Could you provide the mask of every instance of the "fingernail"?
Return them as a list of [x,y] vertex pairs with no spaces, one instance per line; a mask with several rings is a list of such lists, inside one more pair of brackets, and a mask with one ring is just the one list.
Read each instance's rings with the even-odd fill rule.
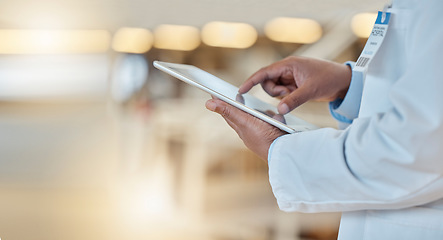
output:
[[211,111],[215,111],[216,107],[216,103],[210,100],[208,101],[207,101],[205,106],[206,106],[207,109]]
[[278,106],[278,112],[281,114],[285,114],[289,112],[289,108],[287,104],[285,103],[284,103]]

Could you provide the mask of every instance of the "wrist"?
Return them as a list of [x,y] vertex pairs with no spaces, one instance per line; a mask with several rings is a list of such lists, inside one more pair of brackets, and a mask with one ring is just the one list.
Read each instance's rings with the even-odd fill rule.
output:
[[270,134],[266,135],[268,136],[267,145],[265,149],[266,149],[266,154],[265,154],[263,159],[266,160],[268,159],[270,151],[271,148],[276,139],[277,139],[282,136],[287,135],[287,133],[277,128],[273,128],[270,133]]
[[350,65],[346,64],[345,65],[341,65],[339,77],[340,78],[340,82],[343,82],[342,87],[338,92],[336,99],[344,99],[347,93],[348,92],[352,77],[352,69]]

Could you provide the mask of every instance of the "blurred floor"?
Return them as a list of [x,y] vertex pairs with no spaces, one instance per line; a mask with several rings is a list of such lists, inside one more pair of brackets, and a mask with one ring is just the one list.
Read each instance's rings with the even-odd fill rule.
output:
[[[1,154],[0,185],[0,238],[5,239],[136,239],[297,239],[298,235],[318,229],[334,232],[338,225],[339,214],[287,214],[278,210],[267,179],[266,164],[245,148],[233,131],[217,115],[204,110],[205,99],[196,99],[164,100],[152,105],[149,110],[122,109],[105,102],[63,103],[4,103],[0,105],[0,150]],[[327,116],[326,104],[320,103],[309,103],[297,111],[301,117],[321,125],[334,124]]]

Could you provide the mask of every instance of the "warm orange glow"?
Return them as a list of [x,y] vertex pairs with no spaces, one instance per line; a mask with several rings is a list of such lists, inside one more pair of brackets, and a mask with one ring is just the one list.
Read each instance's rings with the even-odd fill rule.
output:
[[204,43],[208,45],[217,47],[238,48],[247,48],[252,46],[256,42],[257,38],[257,33],[254,27],[248,24],[244,23],[220,22],[210,22],[203,27],[202,32],[202,39]]
[[153,35],[149,30],[141,28],[120,28],[114,35],[112,46],[113,50],[118,52],[135,53],[139,54],[144,53],[150,50],[153,44]]
[[352,18],[351,25],[352,31],[353,31],[355,35],[361,38],[367,38],[370,36],[372,29],[377,17],[377,13],[361,13],[356,15]]
[[274,41],[281,42],[308,44],[313,43],[317,41],[321,38],[322,34],[322,29],[319,23],[315,21],[310,19],[296,18],[291,18],[279,17],[281,18],[276,18],[267,23],[265,27],[265,33],[267,37]]
[[157,27],[154,32],[155,40],[154,47],[162,49],[178,50],[185,51],[189,51],[193,50],[199,46],[201,41],[200,40],[200,35],[199,31],[196,27],[180,25],[168,25],[164,24]]
[[0,30],[0,54],[52,54],[75,53],[93,53],[104,52],[108,50],[110,43],[110,34],[104,30]]

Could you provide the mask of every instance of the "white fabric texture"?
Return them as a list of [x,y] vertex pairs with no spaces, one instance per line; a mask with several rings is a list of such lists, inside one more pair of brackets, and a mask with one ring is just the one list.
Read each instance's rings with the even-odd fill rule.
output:
[[[359,77],[363,84],[363,90],[356,88],[348,91],[362,91],[361,100],[347,96],[341,104],[351,104],[360,105],[359,114],[345,130],[326,128],[312,131],[286,135],[276,139],[269,150],[269,176],[272,189],[280,208],[285,211],[316,212],[343,212],[339,239],[443,239],[443,67],[440,60],[443,55],[443,30],[440,26],[443,22],[443,1],[439,0],[399,0],[392,2],[390,26],[384,41],[369,67],[366,76]],[[340,114],[346,116],[353,115],[342,108]],[[349,96],[359,95],[348,92]],[[358,77],[353,76],[353,82]]]

